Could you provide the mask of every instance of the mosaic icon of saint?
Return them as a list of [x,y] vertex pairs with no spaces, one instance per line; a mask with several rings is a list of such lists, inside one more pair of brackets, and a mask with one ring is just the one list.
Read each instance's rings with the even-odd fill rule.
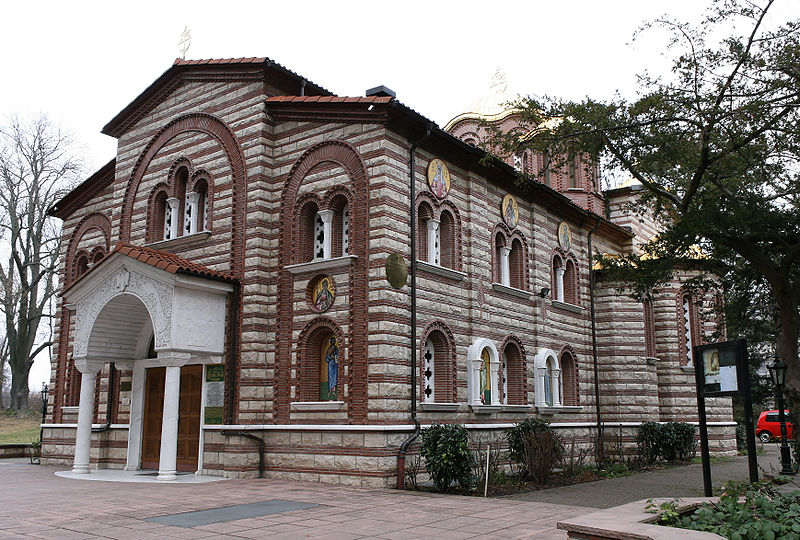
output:
[[326,311],[332,304],[334,299],[334,295],[329,278],[323,278],[317,287],[317,291],[314,298],[314,307],[319,311]]
[[508,195],[503,199],[504,220],[508,227],[512,229],[516,227],[518,220],[518,207],[516,201],[512,196]]
[[327,363],[328,373],[328,399],[336,399],[336,389],[338,381],[338,364],[337,360],[339,351],[336,342],[336,338],[332,336],[329,341],[329,345],[325,355],[325,362]]
[[568,225],[566,223],[562,223],[559,227],[559,240],[562,248],[568,252],[571,248],[571,232]]
[[447,193],[447,187],[444,179],[443,166],[442,162],[436,162],[436,172],[431,182],[431,188],[434,194],[439,198],[443,198]]
[[483,349],[481,356],[482,362],[480,372],[480,395],[481,403],[487,405],[491,404],[491,389],[489,376],[490,364],[490,359],[488,349]]

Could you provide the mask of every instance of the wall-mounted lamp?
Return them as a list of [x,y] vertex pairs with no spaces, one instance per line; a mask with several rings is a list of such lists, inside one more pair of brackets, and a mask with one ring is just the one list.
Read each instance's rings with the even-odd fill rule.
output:
[[551,289],[548,287],[543,287],[538,294],[539,297],[542,298],[546,298],[549,294]]

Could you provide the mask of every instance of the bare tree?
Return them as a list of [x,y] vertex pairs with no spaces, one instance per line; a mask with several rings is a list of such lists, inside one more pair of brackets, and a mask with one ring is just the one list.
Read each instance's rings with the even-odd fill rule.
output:
[[[13,117],[0,130],[0,257],[6,258],[6,263],[0,263],[0,308],[3,312],[8,353],[8,363],[11,373],[10,408],[16,410],[27,408],[29,372],[37,355],[52,343],[49,337],[42,339],[39,334],[41,319],[50,317],[56,288],[56,275],[61,237],[60,228],[47,214],[48,209],[64,195],[64,190],[74,183],[81,169],[74,155],[70,137],[54,126],[45,115],[36,119],[25,122]],[[45,324],[43,329],[48,330],[52,326]]]

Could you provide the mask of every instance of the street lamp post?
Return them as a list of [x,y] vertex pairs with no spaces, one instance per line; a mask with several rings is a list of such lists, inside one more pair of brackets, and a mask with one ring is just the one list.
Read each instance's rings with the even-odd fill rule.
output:
[[40,437],[39,441],[42,442],[43,434],[43,425],[46,419],[47,405],[49,390],[47,383],[43,382],[41,391],[42,397],[42,417],[40,431]]
[[787,440],[787,432],[784,406],[783,387],[785,382],[787,367],[776,354],[774,364],[767,366],[775,389],[777,402],[777,406],[779,411],[779,420],[781,436],[781,463],[782,469],[780,475],[794,475],[795,473],[792,469],[791,464],[790,449]]

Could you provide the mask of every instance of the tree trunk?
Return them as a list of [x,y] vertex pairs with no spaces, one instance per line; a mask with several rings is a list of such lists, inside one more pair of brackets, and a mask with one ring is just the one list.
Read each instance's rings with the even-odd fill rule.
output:
[[783,363],[787,365],[786,378],[784,393],[787,408],[790,412],[790,417],[796,428],[800,428],[800,381],[800,365],[798,365],[798,339],[800,335],[800,317],[797,306],[784,306],[784,302],[779,302],[781,313],[781,329],[778,353]]
[[29,386],[28,387],[29,369],[22,368],[22,369],[12,371],[12,377],[10,397],[10,408],[13,410],[27,410],[28,406]]

